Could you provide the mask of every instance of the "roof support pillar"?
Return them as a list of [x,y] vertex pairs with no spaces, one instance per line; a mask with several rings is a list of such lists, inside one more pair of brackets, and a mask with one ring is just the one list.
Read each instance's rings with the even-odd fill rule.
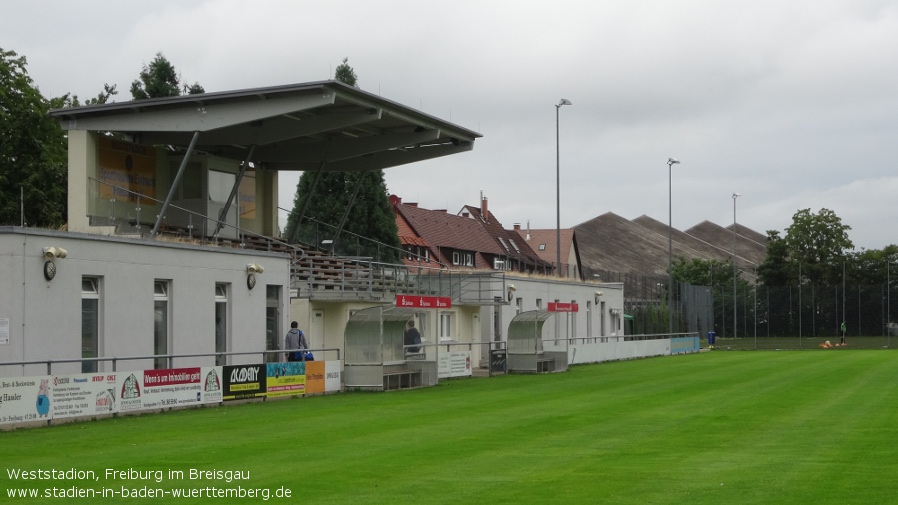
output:
[[183,158],[176,176],[172,184],[169,192],[156,220],[155,224],[152,231],[152,237],[156,236],[176,190],[180,184],[185,170],[199,138],[199,131],[195,131],[188,147],[187,152]]
[[333,255],[338,239],[340,235],[356,198],[358,192],[364,180],[365,172],[358,172],[356,184],[352,194],[339,224],[334,235],[331,246],[331,254]]
[[218,221],[212,236],[217,239],[219,233],[224,226],[227,213],[238,192],[242,179],[248,167],[253,154],[255,150],[255,145],[251,146],[244,162],[241,166],[234,184],[228,198],[218,216]]
[[294,221],[292,228],[287,235],[288,241],[287,239],[288,244],[292,244],[296,242],[302,220],[315,192],[319,181],[323,173],[326,161],[321,161],[318,168],[310,189],[303,202],[302,206],[298,215]]

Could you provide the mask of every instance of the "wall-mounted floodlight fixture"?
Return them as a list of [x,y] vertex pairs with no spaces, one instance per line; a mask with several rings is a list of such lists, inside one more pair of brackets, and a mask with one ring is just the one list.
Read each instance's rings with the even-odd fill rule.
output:
[[516,291],[516,286],[513,284],[509,284],[507,287],[507,298],[508,302],[509,302],[513,301],[514,297],[514,291]]
[[601,291],[597,291],[594,293],[595,297],[595,302],[598,306],[600,298],[603,296],[603,292]]
[[57,268],[52,259],[62,259],[67,257],[67,251],[63,248],[52,246],[42,248],[42,255],[46,260],[43,266],[43,273],[46,280],[51,281],[55,276],[57,272]]
[[262,274],[265,268],[258,264],[251,263],[246,265],[247,279],[247,287],[250,291],[255,287],[256,281],[255,274]]
[[56,258],[62,259],[67,257],[67,252],[65,249],[53,246],[48,247],[43,247],[42,251],[44,258],[49,260]]

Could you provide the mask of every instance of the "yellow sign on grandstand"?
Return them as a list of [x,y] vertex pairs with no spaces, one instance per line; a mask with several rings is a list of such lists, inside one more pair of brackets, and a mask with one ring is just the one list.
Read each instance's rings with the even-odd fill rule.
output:
[[99,154],[97,178],[99,182],[99,194],[101,198],[133,201],[137,201],[138,195],[156,198],[156,153],[154,147],[135,144],[111,137],[104,136],[99,138]]

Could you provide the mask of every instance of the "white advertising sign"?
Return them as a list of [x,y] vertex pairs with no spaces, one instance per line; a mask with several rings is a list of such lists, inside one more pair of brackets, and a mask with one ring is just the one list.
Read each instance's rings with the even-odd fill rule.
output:
[[36,377],[0,378],[0,423],[16,423],[51,419],[49,377]]
[[325,390],[328,392],[337,392],[341,391],[342,381],[341,377],[342,369],[342,361],[340,360],[325,361]]
[[116,373],[99,373],[51,376],[49,387],[50,391],[50,412],[53,419],[108,414],[117,412],[116,391]]
[[471,351],[454,351],[456,352],[440,353],[438,361],[438,378],[446,378],[468,376],[472,376],[471,359]]

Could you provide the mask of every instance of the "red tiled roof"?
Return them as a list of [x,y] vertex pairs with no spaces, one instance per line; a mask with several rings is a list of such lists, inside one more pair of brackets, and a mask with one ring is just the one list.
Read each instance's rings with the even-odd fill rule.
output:
[[406,220],[397,216],[396,223],[397,221],[398,235],[402,245],[413,245],[426,247],[428,246],[427,242],[418,236],[412,228],[411,228]]
[[446,264],[452,264],[452,252],[461,251],[473,253],[474,268],[493,268],[492,259],[507,258],[526,266],[535,267],[545,267],[546,263],[513,231],[505,230],[492,214],[485,220],[481,219],[480,209],[475,207],[467,207],[467,216],[450,214],[443,210],[430,210],[421,208],[416,205],[402,204],[400,199],[394,195],[390,197],[396,214],[400,237],[404,245],[426,245],[434,256],[436,261]]
[[[528,230],[517,230],[517,233],[524,238],[529,247],[542,259],[553,264],[556,262],[556,255],[557,229],[533,229],[529,230],[530,240],[526,241]],[[573,246],[574,230],[570,229],[561,229],[561,255],[562,261],[566,261],[570,254],[571,247]],[[544,249],[540,249],[541,244],[545,246]]]
[[[476,253],[502,254],[498,247],[485,231],[480,224],[469,219],[439,211],[434,211],[401,204],[394,205],[398,215],[408,222],[409,226],[427,243],[440,262],[452,264],[451,252],[461,250]],[[491,268],[483,257],[475,254],[474,267],[481,268]]]
[[482,209],[474,206],[466,205],[460,212],[469,214],[473,220],[480,221],[482,226],[493,239],[502,249],[502,255],[510,257],[529,265],[544,267],[550,267],[554,266],[554,260],[548,261],[535,251],[515,230],[506,230],[491,211],[487,210],[487,215],[484,219]]

